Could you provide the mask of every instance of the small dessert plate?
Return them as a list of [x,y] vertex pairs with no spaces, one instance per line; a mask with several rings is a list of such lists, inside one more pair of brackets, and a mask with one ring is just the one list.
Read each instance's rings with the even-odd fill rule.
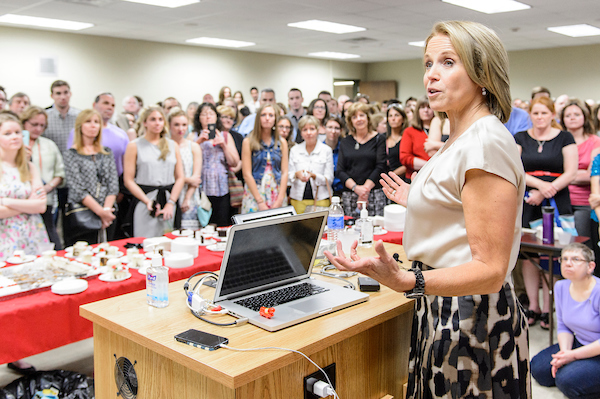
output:
[[114,276],[112,272],[108,272],[108,273],[101,274],[98,278],[100,280],[106,282],[118,282],[123,281],[129,279],[132,275],[128,272],[124,275],[123,276],[118,278],[114,278]]
[[226,242],[218,242],[220,243],[213,244],[206,247],[209,251],[218,252],[224,252],[226,248],[227,244]]
[[9,257],[6,261],[7,263],[16,264],[20,264],[28,262],[30,262],[36,259],[36,255],[23,255],[25,256],[17,257]]

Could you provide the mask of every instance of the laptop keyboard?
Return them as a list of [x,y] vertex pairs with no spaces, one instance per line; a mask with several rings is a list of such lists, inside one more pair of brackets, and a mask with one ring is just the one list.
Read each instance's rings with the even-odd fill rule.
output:
[[287,287],[241,300],[235,301],[235,303],[255,311],[259,311],[261,307],[272,307],[290,302],[294,300],[303,298],[321,293],[329,290],[328,289],[309,283],[304,283]]

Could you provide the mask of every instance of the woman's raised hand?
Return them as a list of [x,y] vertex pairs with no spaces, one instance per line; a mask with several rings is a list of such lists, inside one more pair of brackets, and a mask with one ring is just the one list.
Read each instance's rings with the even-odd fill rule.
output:
[[406,207],[407,205],[407,201],[408,193],[410,189],[410,185],[402,180],[400,177],[393,172],[389,172],[389,174],[382,173],[380,182],[383,188],[383,191],[387,198],[397,203]]

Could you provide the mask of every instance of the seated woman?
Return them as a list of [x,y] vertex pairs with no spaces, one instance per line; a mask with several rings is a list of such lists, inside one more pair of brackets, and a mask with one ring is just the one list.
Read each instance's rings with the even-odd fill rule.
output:
[[333,178],[333,156],[331,148],[318,140],[318,130],[319,122],[314,116],[306,115],[299,120],[298,126],[304,141],[291,149],[289,163],[289,179],[292,184],[290,194],[291,204],[298,214],[303,213],[308,205],[314,205],[322,207],[329,207],[330,203],[329,197]]
[[[65,152],[64,159],[66,175],[69,187],[68,196],[68,207],[72,208],[81,204],[89,209],[101,219],[101,229],[106,229],[107,240],[111,240],[114,233],[115,222],[114,206],[116,197],[119,192],[118,176],[114,157],[110,148],[102,146],[102,119],[97,110],[88,109],[80,112],[76,119],[75,124],[73,146]],[[91,230],[81,234],[73,234],[78,232],[64,231],[65,246],[72,246],[76,241],[83,240],[91,244],[99,243],[98,236],[101,230],[95,231]]]
[[400,162],[407,167],[405,178],[411,180],[413,172],[420,170],[431,157],[425,150],[425,143],[428,137],[430,125],[435,113],[430,109],[428,98],[421,98],[417,103],[411,124],[404,132],[400,148]]
[[134,236],[152,237],[160,236],[182,226],[180,212],[177,202],[185,182],[185,177],[179,148],[175,142],[167,137],[168,131],[162,108],[157,106],[151,106],[144,110],[140,116],[141,130],[143,135],[128,144],[124,159],[124,184],[135,198],[130,208],[134,214],[128,218],[133,220],[133,230]]
[[31,106],[24,111],[21,116],[21,121],[25,130],[29,131],[29,143],[27,143],[28,152],[32,162],[37,166],[41,176],[43,187],[47,197],[47,205],[46,210],[42,215],[47,232],[50,239],[55,245],[55,250],[61,250],[62,246],[61,241],[57,232],[54,220],[54,216],[58,205],[58,201],[56,188],[63,183],[65,176],[64,164],[61,152],[56,144],[51,140],[41,136],[47,127],[47,115],[45,111],[39,107],[35,106]]
[[351,105],[346,114],[346,121],[350,134],[340,141],[340,146],[336,174],[345,186],[342,195],[342,203],[345,215],[359,217],[360,211],[357,206],[357,201],[366,201],[370,216],[383,215],[383,209],[387,201],[381,187],[379,176],[386,170],[386,141],[384,135],[379,135],[371,129],[369,109],[369,105],[359,101]]
[[287,142],[279,136],[277,125],[278,118],[277,107],[272,104],[266,104],[258,109],[253,129],[243,141],[242,154],[242,168],[245,182],[242,206],[242,213],[246,213],[282,207],[286,205],[286,191],[288,175],[288,149]]
[[180,206],[182,214],[181,219],[181,229],[197,230],[201,228],[197,212],[200,202],[200,194],[202,155],[200,147],[197,143],[184,139],[188,131],[188,118],[185,112],[176,106],[169,112],[168,119],[169,128],[173,141],[178,144],[179,148],[185,176],[184,180],[185,184],[183,190],[184,195],[180,197]]
[[600,398],[600,381],[598,374],[600,367],[600,279],[592,274],[596,265],[593,252],[585,245],[578,243],[572,243],[563,248],[561,256],[561,274],[565,279],[557,282],[554,288],[557,320],[558,343],[546,348],[531,359],[531,374],[541,386],[557,386],[562,393],[570,399],[583,398]]

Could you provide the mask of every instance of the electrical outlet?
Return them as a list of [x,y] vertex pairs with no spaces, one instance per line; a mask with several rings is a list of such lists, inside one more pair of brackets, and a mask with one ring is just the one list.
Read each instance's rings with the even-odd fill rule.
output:
[[[323,374],[324,373],[319,370],[304,378],[304,399],[319,399],[319,397],[308,390],[308,387],[312,387],[314,383],[320,380],[327,382],[327,380]],[[337,364],[333,363],[323,368],[323,369],[329,378],[334,389],[336,388],[336,365]]]

